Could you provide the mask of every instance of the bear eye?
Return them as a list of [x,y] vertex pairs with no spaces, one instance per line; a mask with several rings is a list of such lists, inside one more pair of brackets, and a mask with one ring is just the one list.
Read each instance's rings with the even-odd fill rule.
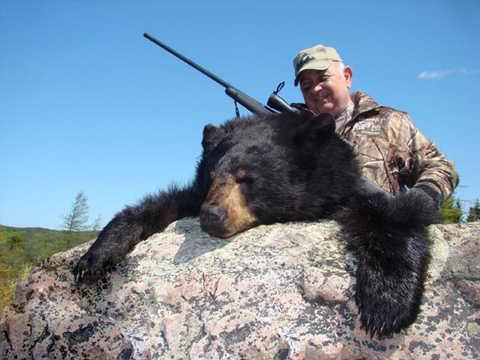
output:
[[248,183],[253,183],[254,181],[255,180],[251,177],[246,176],[244,177],[238,178],[237,177],[236,182],[240,184],[245,183],[250,184]]
[[236,173],[235,181],[240,184],[244,183],[249,184],[250,184],[254,182],[254,178],[253,177],[248,175],[245,171],[240,171]]

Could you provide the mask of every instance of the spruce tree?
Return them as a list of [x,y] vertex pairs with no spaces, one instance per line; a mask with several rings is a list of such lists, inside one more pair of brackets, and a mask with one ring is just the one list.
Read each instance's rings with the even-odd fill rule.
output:
[[470,206],[469,213],[467,219],[468,222],[471,222],[480,221],[480,204],[478,198],[475,203],[471,208]]

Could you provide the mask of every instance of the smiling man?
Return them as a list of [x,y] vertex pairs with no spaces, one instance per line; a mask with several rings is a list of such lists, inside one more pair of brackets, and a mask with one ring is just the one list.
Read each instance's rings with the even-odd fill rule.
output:
[[413,123],[407,113],[377,104],[369,95],[362,92],[350,93],[353,80],[353,69],[345,65],[335,48],[318,45],[311,48],[303,50],[294,58],[295,86],[299,85],[306,104],[295,104],[316,114],[330,114],[335,120],[337,133],[354,144],[354,152],[362,170],[363,175],[391,194],[398,195],[413,187],[425,191],[438,205],[450,197],[459,181],[453,162],[447,160],[444,155]]

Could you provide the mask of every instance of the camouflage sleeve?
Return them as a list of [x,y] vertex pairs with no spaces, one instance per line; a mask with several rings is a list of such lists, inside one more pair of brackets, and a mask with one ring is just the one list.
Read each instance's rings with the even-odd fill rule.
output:
[[447,160],[442,152],[424,135],[419,130],[413,123],[410,118],[406,113],[398,113],[390,119],[389,126],[389,131],[396,133],[392,138],[397,140],[398,149],[403,149],[403,151],[399,151],[395,160],[399,170],[400,180],[410,188],[414,187],[428,187],[434,190],[441,195],[443,201],[451,196],[459,181],[457,173],[453,162]]

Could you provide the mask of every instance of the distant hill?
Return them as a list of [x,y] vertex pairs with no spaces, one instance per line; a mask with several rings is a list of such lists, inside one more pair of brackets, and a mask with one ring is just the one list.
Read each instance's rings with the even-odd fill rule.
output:
[[6,304],[12,301],[14,292],[15,285],[18,281],[22,281],[34,265],[44,260],[48,257],[56,253],[62,252],[70,248],[88,241],[98,236],[98,232],[94,231],[85,231],[68,233],[67,231],[46,229],[38,227],[30,227],[20,228],[0,225],[0,308]]
[[35,233],[42,232],[61,232],[61,230],[54,230],[45,228],[37,227],[12,227],[0,224],[0,228],[2,228],[6,230],[15,230],[25,232],[31,232]]
[[[21,236],[23,241],[28,242],[31,240],[37,240],[42,237],[42,239],[51,237],[56,238],[61,237],[65,237],[68,233],[64,230],[54,230],[45,228],[37,227],[15,227],[7,226],[0,224],[0,234],[10,234],[10,235],[15,233]],[[90,240],[94,238],[98,235],[98,231],[93,231],[84,231],[74,232],[70,234],[74,239],[75,245]]]

